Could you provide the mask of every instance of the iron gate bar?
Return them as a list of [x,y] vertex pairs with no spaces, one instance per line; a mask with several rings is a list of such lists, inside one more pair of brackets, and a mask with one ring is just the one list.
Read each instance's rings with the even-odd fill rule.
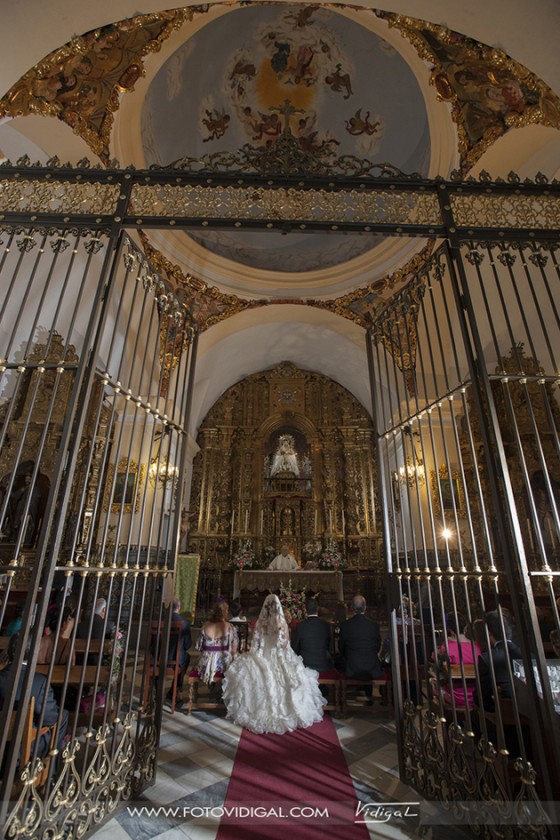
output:
[[[84,413],[79,411],[78,400],[84,384],[89,393],[93,382],[93,370],[90,364],[92,350],[101,333],[96,329],[98,320],[93,316],[89,322],[83,345],[90,350],[82,354],[73,386],[69,410],[65,418],[59,451],[54,471],[55,480],[51,484],[49,495],[36,553],[35,568],[46,575],[36,574],[32,577],[27,594],[25,611],[28,616],[34,615],[34,606],[39,605],[34,617],[33,643],[22,687],[20,702],[23,709],[28,706],[31,695],[31,684],[36,667],[39,645],[39,634],[44,626],[49,597],[54,577],[54,564],[48,562],[48,555],[55,556],[59,552],[62,536],[62,527],[57,527],[51,545],[47,540],[52,531],[54,522],[58,515],[59,522],[67,507],[71,485],[71,480],[63,481],[64,474],[71,477],[76,463],[77,451],[68,447],[74,434],[80,435],[85,421]],[[18,681],[15,677],[21,671],[30,629],[29,622],[23,625],[14,661],[14,677],[0,717],[3,723],[0,739],[0,755],[5,750],[8,733],[7,720],[15,704]],[[105,287],[117,254],[108,246],[98,282],[93,311],[103,312],[106,302]],[[7,793],[0,802],[0,823],[5,824],[7,812],[10,806],[9,793],[13,784],[16,768],[15,761],[10,761],[1,787]],[[10,752],[16,751],[23,734],[24,716],[19,714]],[[50,429],[46,423],[45,434]],[[77,416],[77,427],[73,428]],[[58,500],[60,489],[63,493]]]
[[[504,512],[494,523],[502,546],[503,558],[514,558],[515,562],[505,562],[505,570],[515,615],[521,615],[527,610],[530,618],[528,625],[532,631],[532,640],[537,652],[537,662],[539,670],[543,674],[544,651],[541,636],[534,631],[539,625],[534,595],[531,585],[527,562],[503,439],[490,380],[484,360],[485,356],[477,324],[477,315],[473,304],[457,237],[453,236],[444,247],[449,248],[452,285],[472,379],[479,387],[473,389],[477,406],[492,497],[496,511]],[[535,711],[540,723],[537,732],[541,739],[546,731],[556,747],[553,752],[556,769],[551,778],[545,773],[543,780],[549,800],[553,802],[557,790],[556,783],[560,776],[560,731],[553,707],[550,702],[544,705],[538,704]],[[528,639],[523,633],[520,640],[524,661],[530,662],[532,658]],[[534,672],[529,668],[527,679],[535,697],[537,693]],[[518,590],[514,571],[520,572],[523,591]],[[500,501],[501,491],[505,496],[506,505],[502,505]],[[516,698],[513,693],[512,700],[516,708]],[[516,709],[516,717],[519,722],[519,713]],[[540,749],[544,746],[541,740]],[[548,684],[548,674],[545,680]]]

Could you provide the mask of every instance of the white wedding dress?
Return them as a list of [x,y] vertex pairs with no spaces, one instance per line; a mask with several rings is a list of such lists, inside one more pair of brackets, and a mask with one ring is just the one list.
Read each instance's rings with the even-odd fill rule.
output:
[[282,734],[296,729],[308,727],[323,719],[323,707],[326,702],[319,688],[317,672],[304,666],[301,657],[295,654],[290,645],[289,632],[279,599],[274,595],[268,595],[255,628],[249,652],[237,657],[229,667],[222,684],[224,701],[227,708],[227,718],[253,732]]

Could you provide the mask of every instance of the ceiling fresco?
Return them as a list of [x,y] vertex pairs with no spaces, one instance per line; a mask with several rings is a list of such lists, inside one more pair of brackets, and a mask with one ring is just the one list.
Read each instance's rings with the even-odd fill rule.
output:
[[[0,101],[0,117],[16,118],[35,113],[68,123],[104,165],[168,166],[186,159],[241,149],[272,149],[287,129],[305,152],[322,163],[352,154],[379,164],[388,163],[406,173],[428,174],[434,144],[425,102],[434,100],[442,118],[455,126],[458,176],[464,178],[494,142],[507,132],[533,123],[560,128],[560,101],[541,80],[500,51],[442,27],[416,19],[340,5],[336,7],[245,2],[190,7],[134,17],[79,35],[30,69]],[[380,259],[384,242],[379,235],[276,234],[209,230],[186,233],[167,253],[158,240],[144,237],[145,250],[192,305],[194,321],[203,329],[246,308],[281,302],[300,303],[328,309],[363,326],[428,257],[431,247],[418,240],[416,250],[403,248],[401,262]],[[252,271],[253,278],[270,271],[286,279],[286,294],[267,295],[264,284],[259,294],[232,293],[220,287],[218,273],[206,270],[203,254],[230,266],[232,274]],[[120,130],[119,111],[124,98],[138,103],[143,157],[111,161],[111,149]],[[325,271],[347,279],[333,295],[297,294],[297,279]],[[180,248],[198,254],[200,268],[185,267],[180,258]],[[404,58],[414,50],[416,69]],[[355,263],[372,269],[352,273]],[[449,178],[449,168],[436,174]],[[144,76],[149,84],[137,85]]]
[[389,43],[357,22],[325,8],[280,5],[241,7],[203,26],[168,59],[151,82],[143,107],[142,131],[146,163],[167,164],[186,155],[198,158],[210,150],[237,149],[245,143],[264,146],[276,140],[284,128],[283,112],[288,102],[290,130],[305,150],[330,147],[335,155],[354,154],[371,159],[388,160],[405,172],[427,173],[429,138],[425,105],[419,83],[408,65]]
[[[201,28],[168,59],[151,82],[142,110],[142,139],[146,164],[166,165],[185,157],[197,159],[208,153],[234,151],[247,144],[258,148],[272,145],[287,129],[304,151],[335,156],[349,155],[391,163],[403,172],[429,173],[430,147],[426,109],[420,86],[409,66],[388,42],[357,22],[327,8],[280,5],[240,7]],[[188,235],[206,249],[236,263],[259,269],[286,272],[308,271],[339,265],[374,248],[378,238],[347,234],[335,241],[328,234],[295,235],[285,238],[263,232],[192,232]]]

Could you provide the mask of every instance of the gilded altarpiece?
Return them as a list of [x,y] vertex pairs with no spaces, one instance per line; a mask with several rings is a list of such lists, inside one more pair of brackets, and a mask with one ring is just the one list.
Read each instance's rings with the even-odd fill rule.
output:
[[227,390],[211,409],[202,424],[197,441],[200,449],[193,466],[188,550],[201,555],[207,568],[225,571],[241,541],[250,540],[256,555],[256,564],[264,566],[286,541],[301,565],[309,561],[309,546],[333,540],[351,568],[381,569],[381,533],[377,508],[374,432],[370,417],[356,399],[340,385],[318,373],[303,371],[287,361],[270,370],[251,375]]
[[[79,358],[73,345],[65,345],[63,337],[54,332],[48,344],[38,343],[34,345],[13,382],[13,399],[5,402],[0,410],[0,429],[4,442],[0,459],[0,474],[2,486],[6,485],[17,463],[12,489],[14,494],[21,490],[24,474],[36,468],[36,460],[39,460],[34,491],[37,495],[36,512],[28,517],[29,523],[17,557],[16,585],[26,585],[33,570],[34,552],[54,471],[76,367]],[[102,452],[109,434],[109,409],[104,403],[101,408],[98,429],[94,429],[94,410],[89,412],[80,444],[76,472],[69,501],[62,544],[62,560],[75,542],[74,560],[80,560],[81,547],[87,543],[91,527],[97,489],[100,481],[100,467]],[[3,523],[0,544],[0,557],[12,560],[18,533],[6,519]],[[103,386],[98,379],[94,384],[91,399],[92,407],[103,401]],[[79,510],[85,485],[86,490],[81,516]]]

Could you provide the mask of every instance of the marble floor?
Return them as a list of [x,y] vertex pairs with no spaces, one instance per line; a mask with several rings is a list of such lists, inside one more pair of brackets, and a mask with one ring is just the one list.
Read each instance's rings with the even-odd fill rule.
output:
[[[241,731],[240,727],[226,720],[223,712],[209,712],[198,710],[190,716],[177,712],[173,715],[164,710],[156,783],[144,792],[142,800],[122,806],[117,815],[89,836],[100,840],[215,840],[220,819],[208,812],[224,803]],[[362,803],[393,803],[395,813],[385,822],[377,820],[368,825],[370,837],[383,840],[401,840],[407,838],[458,840],[468,836],[448,825],[442,835],[432,826],[420,824],[420,819],[406,815],[399,816],[397,803],[419,803],[420,796],[399,781],[395,723],[388,708],[375,703],[374,707],[366,707],[343,719],[334,718],[335,727],[346,759],[358,798]],[[414,804],[409,810],[413,814],[419,810]],[[293,840],[297,840],[297,829],[291,832]]]

